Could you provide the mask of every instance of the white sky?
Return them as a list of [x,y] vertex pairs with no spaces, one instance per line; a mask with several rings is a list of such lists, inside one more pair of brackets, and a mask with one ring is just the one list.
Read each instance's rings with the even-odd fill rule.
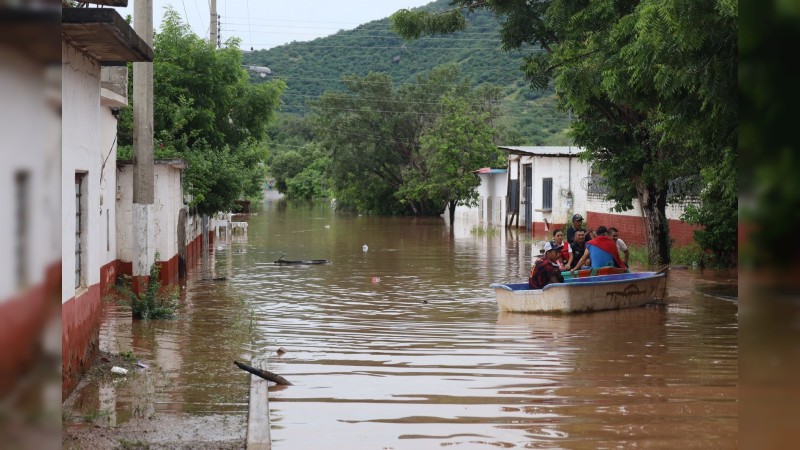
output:
[[[340,30],[352,29],[361,24],[374,20],[385,18],[400,9],[418,7],[429,3],[433,0],[222,0],[217,0],[217,9],[221,19],[221,37],[223,42],[231,36],[237,36],[242,40],[240,45],[243,50],[256,49],[266,49],[294,41],[306,41],[332,34]],[[207,39],[210,18],[209,11],[210,0],[153,0],[153,13],[156,30],[158,29],[166,6],[171,5],[189,23],[196,34]],[[117,8],[118,12],[124,16],[133,14],[133,5],[136,0],[130,0],[128,8]]]

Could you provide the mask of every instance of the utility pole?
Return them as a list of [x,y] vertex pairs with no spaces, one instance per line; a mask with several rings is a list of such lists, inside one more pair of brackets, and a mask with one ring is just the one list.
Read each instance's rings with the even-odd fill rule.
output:
[[218,28],[219,30],[218,21],[218,17],[216,4],[216,0],[210,0],[210,42],[214,48],[219,48],[218,37]]
[[[150,265],[154,263],[155,251],[154,200],[153,120],[153,62],[133,62],[133,124],[134,134],[133,138],[134,156],[133,179],[133,208],[132,212],[133,222],[133,290],[138,293],[143,290],[149,275]],[[134,31],[152,48],[153,43],[153,11],[152,0],[135,0],[134,11]]]

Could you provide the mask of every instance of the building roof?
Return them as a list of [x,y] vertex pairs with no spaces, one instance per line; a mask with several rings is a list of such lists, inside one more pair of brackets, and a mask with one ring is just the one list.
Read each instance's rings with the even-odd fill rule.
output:
[[153,50],[131,27],[119,14],[116,10],[109,8],[62,8],[62,33],[65,39],[72,45],[84,51],[103,65],[123,65],[127,62],[149,62],[153,60]]
[[538,156],[561,157],[577,156],[580,153],[585,149],[575,146],[500,146],[498,148],[511,154],[514,154],[522,156]]

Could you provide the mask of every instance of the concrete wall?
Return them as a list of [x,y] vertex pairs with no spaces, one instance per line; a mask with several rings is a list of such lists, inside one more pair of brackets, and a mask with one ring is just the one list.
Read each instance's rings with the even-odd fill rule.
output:
[[[59,110],[60,70],[55,71],[35,62],[15,49],[0,44],[0,109],[2,113],[0,132],[3,161],[0,165],[0,204],[6,214],[0,224],[0,234],[6,238],[4,245],[0,246],[0,257],[4,270],[0,271],[0,350],[0,399],[31,368],[42,350],[42,333],[47,321],[56,318],[60,285],[61,231],[60,219],[61,183],[60,137],[61,133]],[[49,71],[58,76],[48,78]]]
[[[64,233],[62,244],[63,265],[62,302],[66,302],[91,286],[99,283],[99,269],[101,265],[103,240],[95,239],[104,232],[100,206],[100,176],[102,151],[101,129],[99,64],[83,55],[80,51],[63,43],[62,48],[63,69],[62,74],[63,116],[62,145],[63,156],[61,180],[62,186],[62,222]],[[84,222],[84,273],[80,288],[75,288],[75,239],[76,221],[75,172],[85,173],[83,206]]]
[[[171,163],[156,162],[154,169],[154,240],[162,268],[161,278],[163,282],[173,283],[178,281],[178,258],[179,254],[178,227],[180,210],[186,208],[183,202],[183,194],[181,174],[182,170]],[[133,257],[132,196],[133,164],[125,163],[117,166],[117,178],[116,197],[118,222],[116,228],[117,256],[120,261],[120,269],[122,273],[131,274]],[[187,243],[187,264],[193,264],[200,252],[198,244],[202,230],[199,216],[187,215],[185,227]]]
[[[100,271],[104,254],[103,249],[104,218],[101,214],[100,195],[100,175],[102,164],[102,147],[108,149],[102,139],[100,101],[100,65],[95,61],[91,60],[78,50],[66,44],[62,44],[62,95],[63,107],[61,194],[62,213],[61,222],[63,228],[62,253],[62,394],[69,392],[79,377],[89,366],[97,348],[100,316]],[[82,228],[82,275],[80,284],[76,289],[76,201],[75,176],[76,172],[84,173],[82,211],[84,224]]]
[[[531,164],[532,170],[532,221],[534,225],[534,234],[549,232],[554,228],[569,222],[572,215],[576,212],[583,211],[586,206],[586,192],[580,188],[580,180],[588,175],[588,167],[587,163],[579,161],[577,157],[526,156],[521,159],[521,165]],[[543,209],[543,182],[544,178],[552,178],[552,209],[548,211]],[[524,205],[520,205],[520,215],[524,215]],[[572,199],[567,195],[572,192]]]
[[[455,216],[455,220],[468,223],[472,225],[482,224],[484,226],[503,226],[505,222],[506,207],[507,179],[507,174],[504,170],[502,173],[482,173],[478,174],[481,182],[477,189],[478,195],[478,205],[470,207],[462,205],[456,206]],[[443,217],[449,217],[449,213],[446,209]]]
[[[0,134],[4,151],[0,172],[0,203],[6,211],[4,219],[0,221],[0,235],[7,238],[6,245],[0,246],[0,261],[4,262],[4,270],[0,271],[0,304],[24,292],[27,288],[44,283],[47,269],[59,261],[61,253],[60,237],[61,229],[58,216],[61,186],[59,182],[61,165],[59,147],[60,126],[56,108],[49,104],[43,87],[45,83],[44,68],[34,64],[14,51],[0,46],[0,100],[6,105],[13,105],[14,116],[0,119]],[[26,204],[19,204],[16,174],[27,173],[27,180],[24,184],[27,195]],[[17,264],[23,264],[27,280],[17,280]],[[18,230],[18,210],[23,210],[24,230]],[[17,118],[36,118],[36,120],[13,120]],[[24,232],[23,236],[17,237],[18,232]]]

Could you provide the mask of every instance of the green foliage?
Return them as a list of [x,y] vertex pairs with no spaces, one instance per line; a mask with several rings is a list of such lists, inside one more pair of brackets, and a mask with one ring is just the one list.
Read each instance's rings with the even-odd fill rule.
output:
[[[617,202],[616,210],[630,209],[635,198],[642,206],[652,238],[648,245],[650,261],[655,264],[670,261],[668,225],[665,212],[669,182],[679,177],[699,175],[702,167],[734,166],[737,129],[737,99],[736,90],[738,9],[730,2],[698,2],[690,0],[664,0],[571,2],[560,0],[539,1],[475,2],[471,0],[454,0],[450,4],[468,11],[486,9],[500,20],[503,48],[526,51],[525,77],[533,88],[542,89],[553,80],[561,107],[572,110],[576,117],[571,132],[576,144],[587,149],[583,154],[604,177],[609,199]],[[725,171],[723,177],[707,178],[709,184],[720,184],[709,191],[708,201],[724,200],[713,204],[703,202],[702,208],[724,208],[725,229],[730,229],[737,179],[735,171]],[[414,28],[413,22],[437,23],[429,17],[401,14],[394,17],[394,28],[412,38],[420,35],[415,30],[447,32],[447,29]],[[709,238],[717,253],[728,251],[731,246]],[[693,215],[697,221],[708,220],[712,213]],[[720,226],[718,221],[700,224]]]
[[[725,266],[724,263],[717,263],[709,257],[698,243],[681,246],[671,246],[670,251],[671,266],[676,267],[681,266],[694,267],[702,265],[709,266]],[[642,246],[629,244],[629,261],[631,265],[638,266],[647,266],[649,262],[647,248]]]
[[276,182],[275,186],[278,191],[282,192],[286,192],[287,188],[287,181],[301,173],[304,170],[307,159],[298,151],[290,150],[277,154],[272,160],[270,166],[271,173],[275,178]]
[[[180,156],[190,162],[185,174],[186,190],[193,198],[192,204],[201,215],[232,210],[235,201],[242,198],[256,198],[261,195],[261,187],[265,174],[265,163],[269,153],[264,143],[268,126],[278,107],[285,84],[279,80],[257,85],[250,84],[248,75],[242,67],[242,53],[236,40],[229,40],[222,49],[216,49],[205,40],[192,33],[190,27],[182,21],[175,10],[167,7],[160,31],[154,37],[154,155],[155,159]],[[119,131],[120,159],[132,155],[132,114],[127,107],[120,116]]]
[[137,357],[132,351],[122,351],[124,352],[120,352],[119,356],[129,362],[133,362],[136,361]]
[[[340,205],[371,213],[429,215],[442,213],[447,202],[456,201],[470,202],[474,197],[473,189],[479,181],[472,171],[499,162],[490,122],[497,112],[494,104],[498,90],[488,87],[472,89],[469,81],[456,65],[445,65],[418,76],[416,82],[396,88],[389,76],[382,73],[372,73],[364,77],[351,76],[343,77],[348,93],[328,92],[313,103],[316,138],[327,153],[330,162],[327,166],[333,189]],[[420,105],[425,105],[425,112],[419,111]]]
[[[703,248],[712,250],[716,265],[727,266],[736,266],[738,249],[738,198],[726,192],[726,183],[718,181],[728,179],[732,176],[726,172],[730,171],[737,172],[737,167],[722,165],[721,167],[709,168],[704,171],[704,179],[708,180],[706,187],[702,192],[700,198],[702,206],[689,205],[683,218],[689,223],[704,225],[694,232],[695,241]],[[791,223],[775,223],[776,227],[784,230],[785,235],[789,235],[793,227]]]
[[496,227],[485,227],[481,224],[474,226],[470,229],[470,233],[475,235],[480,236],[494,237],[499,235],[500,233]]
[[466,21],[463,15],[457,10],[453,10],[437,14],[432,14],[422,11],[412,11],[407,9],[403,9],[392,15],[392,31],[409,39],[418,39],[424,34],[435,34],[437,33],[448,34],[458,31],[464,31],[466,28]]
[[446,98],[443,103],[445,108],[444,115],[420,137],[420,164],[428,168],[427,173],[420,171],[412,172],[395,195],[403,201],[419,201],[427,199],[434,203],[449,203],[473,206],[477,204],[477,188],[480,184],[480,178],[473,172],[478,168],[504,166],[499,150],[493,141],[492,129],[486,124],[489,120],[489,113],[474,113],[471,106],[463,99]]
[[160,280],[160,265],[157,263],[159,256],[156,252],[155,261],[151,266],[149,279],[146,290],[138,294],[132,290],[130,277],[120,289],[120,292],[123,297],[123,305],[130,308],[134,318],[143,320],[156,319],[168,319],[174,317],[178,307],[178,302],[179,292],[177,286],[166,288],[162,291]]
[[[542,92],[530,91],[522,79],[520,69],[525,63],[525,53],[516,51],[502,52],[500,25],[492,14],[477,10],[463,17],[456,11],[449,15],[467,23],[468,31],[422,38],[412,41],[405,40],[390,30],[393,24],[388,18],[363,24],[353,30],[341,31],[333,35],[308,42],[295,42],[266,50],[258,50],[245,54],[245,64],[267,66],[273,71],[273,76],[267,78],[251,75],[252,83],[263,83],[275,78],[283,79],[287,85],[281,114],[304,115],[311,111],[308,101],[317,99],[325,92],[343,92],[347,89],[341,81],[343,75],[365,76],[371,72],[386,73],[395,85],[415,83],[418,74],[427,72],[440,65],[453,63],[459,66],[463,74],[471,79],[475,85],[490,84],[501,87],[497,100],[498,113],[492,126],[514,130],[513,141],[497,140],[499,144],[567,145],[568,138],[565,132],[569,125],[567,112],[559,110],[552,88]],[[439,0],[409,13],[414,14],[418,11],[441,11],[449,9],[448,0]],[[417,112],[426,113],[425,105],[417,105]]]

